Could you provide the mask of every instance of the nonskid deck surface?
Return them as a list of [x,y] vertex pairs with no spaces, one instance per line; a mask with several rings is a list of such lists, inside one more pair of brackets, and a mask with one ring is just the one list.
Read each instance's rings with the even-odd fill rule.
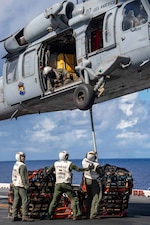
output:
[[[108,217],[100,219],[90,220],[82,220],[72,221],[72,219],[63,219],[47,220],[43,220],[35,219],[33,223],[37,225],[41,225],[42,222],[45,225],[50,223],[55,225],[64,225],[68,224],[69,225],[73,223],[76,223],[84,225],[91,225],[91,221],[94,225],[98,224],[107,225],[149,225],[150,221],[150,198],[134,196],[130,196],[129,206],[128,209],[127,216],[125,217]],[[22,222],[12,222],[12,220],[8,218],[8,208],[6,195],[4,198],[1,196],[0,201],[0,224],[10,225],[11,224],[22,224]],[[25,221],[26,225],[31,224],[31,222],[26,222]],[[6,194],[2,193],[2,196]]]

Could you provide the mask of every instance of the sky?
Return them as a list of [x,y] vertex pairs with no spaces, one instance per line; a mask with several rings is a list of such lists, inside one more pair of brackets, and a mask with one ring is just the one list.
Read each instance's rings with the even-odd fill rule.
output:
[[[64,150],[68,151],[71,159],[82,159],[89,150],[93,150],[93,144],[91,124],[89,111],[72,110],[74,111],[65,111],[31,115],[24,116],[17,119],[0,121],[0,161],[4,161],[15,160],[15,153],[18,151],[22,151],[26,153],[27,160],[57,159],[60,151]],[[95,132],[97,150],[99,158],[150,158],[150,90],[146,90],[99,104],[93,106],[93,116]],[[26,25],[29,21],[44,11],[48,7],[57,2],[56,0],[28,0],[24,1],[18,0],[1,0],[0,15],[0,40],[10,35]],[[6,53],[3,46],[3,43],[0,43],[0,75],[2,75],[2,66],[4,62],[2,58]]]

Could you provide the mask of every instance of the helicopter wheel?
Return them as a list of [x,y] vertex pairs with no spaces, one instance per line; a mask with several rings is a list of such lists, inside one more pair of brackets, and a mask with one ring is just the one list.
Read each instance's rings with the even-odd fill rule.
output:
[[76,106],[81,110],[87,110],[91,108],[94,102],[95,96],[94,97],[94,92],[92,86],[88,84],[80,84],[75,90],[74,92],[73,99],[75,103]]

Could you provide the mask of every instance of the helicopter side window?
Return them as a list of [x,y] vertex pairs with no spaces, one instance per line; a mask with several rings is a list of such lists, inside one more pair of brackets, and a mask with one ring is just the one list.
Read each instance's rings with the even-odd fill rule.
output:
[[34,75],[35,71],[35,50],[31,50],[33,51],[28,52],[24,55],[23,62],[23,75],[24,77],[28,77],[32,75]]
[[89,46],[88,50],[89,54],[91,52],[93,52],[102,48],[103,48],[103,38],[102,31],[103,27],[102,29],[103,23],[103,16],[102,18],[98,18],[92,21],[87,32],[87,35],[89,40],[88,41],[89,43],[88,48]]
[[148,19],[148,16],[141,2],[141,1],[138,0],[138,1],[133,2],[126,5],[123,10],[123,18],[122,27],[123,31],[125,31],[132,28],[139,26],[146,23]]
[[8,84],[9,84],[17,80],[17,74],[16,70],[18,61],[18,59],[13,59],[15,60],[9,61],[7,62],[6,75],[6,80]]
[[96,29],[92,31],[91,34],[91,50],[92,52],[99,49],[100,48],[101,38],[100,30],[98,29]]

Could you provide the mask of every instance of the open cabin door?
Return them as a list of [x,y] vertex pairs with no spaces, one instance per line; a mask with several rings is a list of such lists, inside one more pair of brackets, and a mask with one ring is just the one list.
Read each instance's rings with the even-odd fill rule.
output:
[[42,93],[39,80],[39,61],[37,52],[39,48],[39,44],[29,49],[15,58],[15,57],[12,59],[8,59],[5,64],[4,69],[5,76],[4,77],[4,94],[6,101],[9,105],[13,105],[39,96],[43,94]]

